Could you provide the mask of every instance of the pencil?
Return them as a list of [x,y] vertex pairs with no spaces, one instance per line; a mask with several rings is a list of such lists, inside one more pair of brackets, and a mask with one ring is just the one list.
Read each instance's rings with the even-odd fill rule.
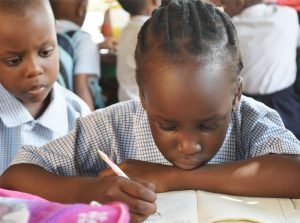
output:
[[[106,154],[101,151],[102,150],[97,149],[97,151],[101,159],[105,161],[119,177],[120,176],[127,178],[128,179],[130,178],[114,163]],[[156,210],[155,214],[161,216],[161,214],[157,211]]]
[[106,154],[101,151],[102,150],[97,149],[97,151],[99,155],[112,169],[118,176],[121,176],[126,178],[129,179],[129,177],[114,163]]

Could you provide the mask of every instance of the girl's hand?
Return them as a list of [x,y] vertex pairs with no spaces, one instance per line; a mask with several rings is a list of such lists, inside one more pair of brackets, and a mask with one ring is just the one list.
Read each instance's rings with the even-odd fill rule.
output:
[[104,177],[98,176],[90,181],[85,187],[82,187],[82,191],[78,193],[85,197],[80,199],[86,200],[88,202],[92,200],[95,200],[101,203],[106,203],[116,201],[120,201],[128,205],[130,210],[131,218],[131,222],[142,222],[150,215],[156,212],[156,206],[155,201],[156,199],[155,188],[153,184],[145,183],[140,183],[135,181],[129,180],[123,177],[117,176],[110,176]]

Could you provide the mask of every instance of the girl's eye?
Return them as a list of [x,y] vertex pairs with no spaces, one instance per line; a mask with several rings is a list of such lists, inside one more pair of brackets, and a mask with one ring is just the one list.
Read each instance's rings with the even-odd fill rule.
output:
[[215,129],[219,126],[216,124],[201,124],[200,126],[199,124],[199,129],[206,131],[210,131]]
[[51,56],[52,53],[54,49],[53,47],[49,47],[49,48],[41,50],[39,54],[40,54],[41,57],[47,57]]
[[10,66],[17,66],[21,61],[21,57],[17,56],[19,57],[14,57],[7,60],[7,64]]

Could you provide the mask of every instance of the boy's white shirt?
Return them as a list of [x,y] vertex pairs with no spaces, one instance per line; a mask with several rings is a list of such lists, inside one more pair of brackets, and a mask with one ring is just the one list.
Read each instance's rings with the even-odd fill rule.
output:
[[244,10],[238,15],[233,17],[233,22],[236,27],[242,56],[244,63],[244,67],[241,73],[243,80],[243,89],[245,93],[252,94],[268,94],[276,92],[291,86],[294,82],[296,78],[296,49],[300,42],[300,34],[297,14],[295,10],[289,7],[272,5],[257,4]]
[[135,47],[137,43],[137,37],[141,27],[150,16],[133,16],[124,29],[123,29],[119,40],[117,52],[117,78],[119,85],[118,93],[118,97],[119,101],[123,101],[132,99],[139,100],[139,90],[137,85],[135,75],[136,77],[136,65],[134,56],[135,52]]
[[57,83],[55,81],[51,94],[51,102],[43,113],[39,118],[35,119],[32,116],[22,103],[12,95],[0,84],[0,163],[0,174],[9,164],[22,145],[29,144],[41,146],[49,141],[65,135],[72,130],[75,125],[75,119],[82,116],[85,116],[90,113],[90,110],[86,103],[76,95],[70,91],[62,87]]

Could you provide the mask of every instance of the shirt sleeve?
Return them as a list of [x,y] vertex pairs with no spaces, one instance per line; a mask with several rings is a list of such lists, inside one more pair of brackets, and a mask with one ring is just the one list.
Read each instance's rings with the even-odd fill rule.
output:
[[269,108],[263,107],[258,107],[255,113],[252,110],[252,118],[246,118],[242,124],[243,134],[243,146],[246,150],[247,158],[259,156],[269,154],[281,154],[300,155],[300,143],[294,135],[290,131],[286,129],[279,115],[275,110]]
[[91,37],[88,33],[81,31],[79,31],[75,33],[73,38],[75,47],[74,54],[74,73],[75,75],[80,74],[86,74],[95,75],[99,77],[100,79],[100,56],[99,52],[98,47],[93,41]]
[[75,129],[69,134],[56,140],[52,141],[45,145],[39,148],[34,146],[24,146],[20,149],[12,163],[12,164],[23,163],[28,163],[40,166],[49,171],[60,175],[69,176],[75,175],[80,176],[96,176],[100,170],[106,167],[105,163],[98,157],[97,148],[108,154],[111,152],[107,150],[110,148],[109,135],[107,127],[108,120],[105,118],[105,114],[101,114],[100,112],[94,112],[94,113],[84,118],[79,118],[76,123]]

